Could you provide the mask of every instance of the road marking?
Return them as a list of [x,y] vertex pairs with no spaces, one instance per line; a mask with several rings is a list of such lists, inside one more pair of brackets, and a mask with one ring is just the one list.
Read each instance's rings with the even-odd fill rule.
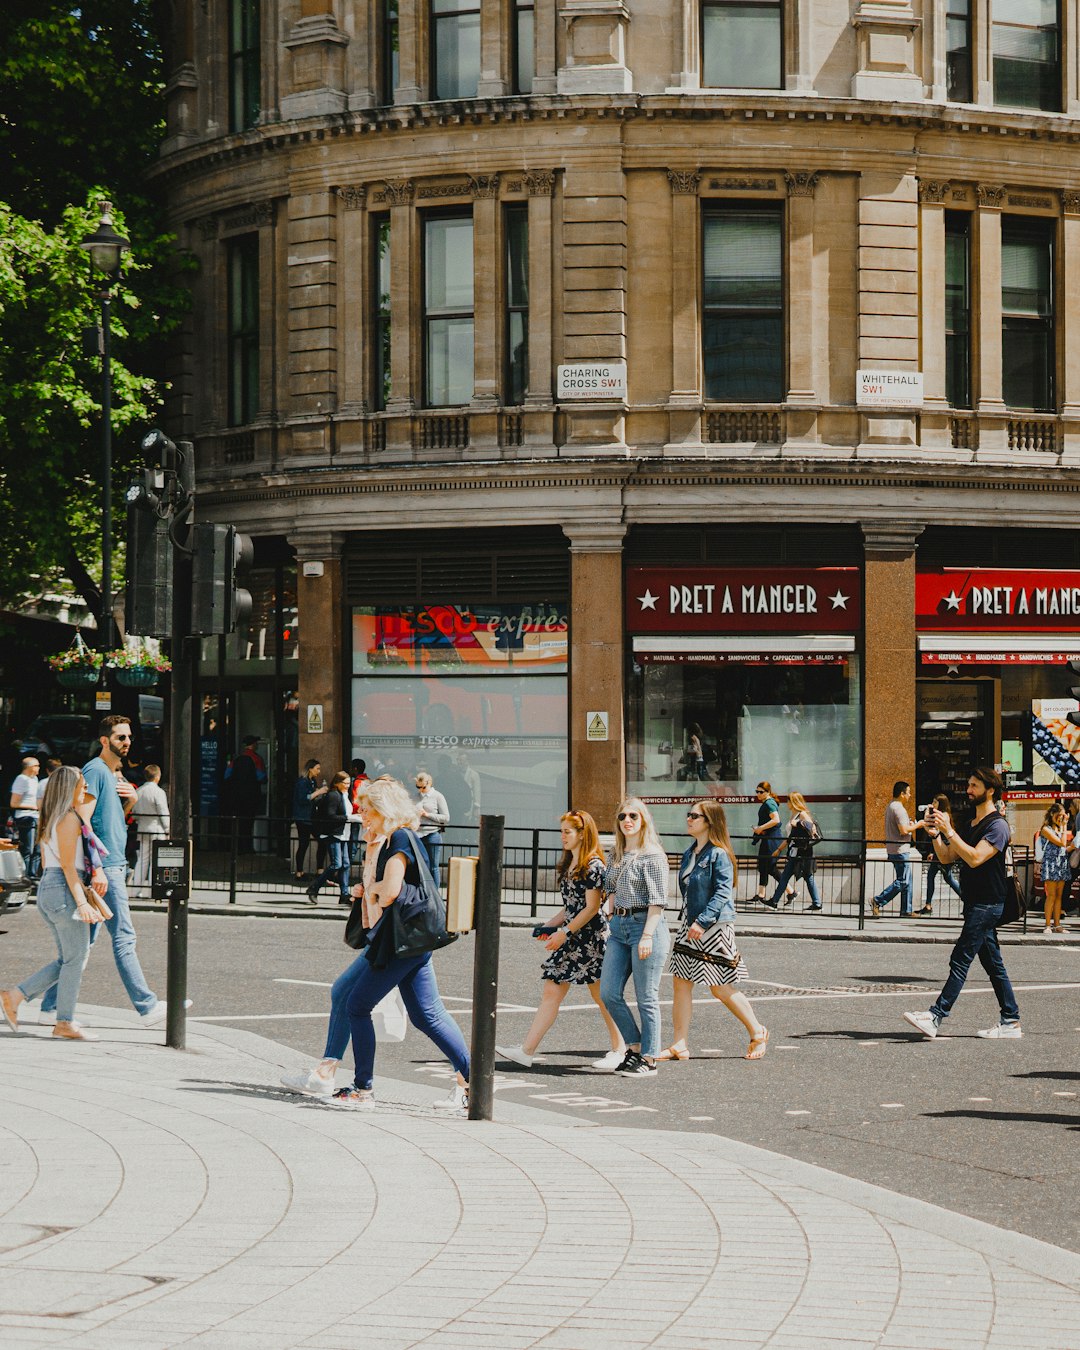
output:
[[313,987],[326,988],[332,988],[332,982],[328,982],[309,980],[286,978],[288,977],[275,977],[273,982]]
[[972,1103],[989,1103],[992,1099],[988,1097],[971,1097],[967,1100]]
[[857,1042],[857,1044],[866,1047],[879,1047],[882,1042],[874,1040],[872,1041],[863,1041]]
[[904,1105],[903,1103],[889,1102],[891,1103],[884,1103],[880,1104],[880,1109],[903,1109]]
[[1076,1098],[1078,1093],[1070,1091],[1056,1091],[1052,1093],[1055,1097],[1066,1098]]
[[784,1113],[790,1116],[807,1116],[812,1113],[808,1110],[788,1110]]
[[687,1119],[694,1122],[710,1122],[714,1121],[714,1117],[710,1116],[692,1116]]
[[327,1019],[327,1012],[323,1011],[314,1013],[243,1014],[220,1016],[208,1016],[188,1017],[187,1021],[204,1023],[246,1021],[281,1020]]

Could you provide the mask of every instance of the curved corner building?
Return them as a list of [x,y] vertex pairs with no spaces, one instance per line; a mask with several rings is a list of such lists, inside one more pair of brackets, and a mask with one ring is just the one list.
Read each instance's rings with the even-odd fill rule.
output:
[[[1024,807],[1077,782],[1067,660],[1080,654],[1080,555],[1075,527],[1080,449],[1080,32],[1075,5],[1048,0],[248,0],[213,5],[177,3],[166,138],[158,168],[181,247],[194,258],[192,314],[173,368],[169,430],[196,443],[201,512],[257,537],[252,629],[203,648],[202,811],[216,809],[217,759],[247,733],[269,739],[273,814],[285,814],[296,760],[365,758],[369,771],[431,769],[458,823],[498,810],[511,826],[550,826],[571,800],[606,825],[624,789],[651,801],[665,829],[681,833],[685,797],[710,791],[730,802],[734,833],[748,832],[757,780],[808,794],[829,838],[879,836],[894,779],[961,795],[971,763],[1003,764]],[[703,744],[704,768],[685,753],[692,734]]]

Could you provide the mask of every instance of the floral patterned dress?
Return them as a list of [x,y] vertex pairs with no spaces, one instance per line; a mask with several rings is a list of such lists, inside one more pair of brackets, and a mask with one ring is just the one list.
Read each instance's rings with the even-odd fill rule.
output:
[[[542,978],[556,983],[586,985],[599,981],[609,928],[602,909],[584,927],[570,935],[559,949],[548,956],[541,968]],[[598,858],[590,862],[583,877],[573,878],[567,873],[560,882],[567,923],[572,920],[586,907],[586,892],[592,890],[603,891],[606,867]]]

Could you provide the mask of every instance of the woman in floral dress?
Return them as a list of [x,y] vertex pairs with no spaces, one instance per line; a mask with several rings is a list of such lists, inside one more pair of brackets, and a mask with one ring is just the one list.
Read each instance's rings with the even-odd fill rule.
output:
[[595,821],[586,811],[570,811],[561,817],[561,837],[564,851],[557,870],[564,906],[534,933],[549,953],[541,968],[543,987],[539,1009],[521,1046],[495,1047],[500,1057],[530,1068],[543,1038],[554,1023],[560,1007],[571,985],[585,985],[604,1019],[611,1042],[611,1052],[593,1064],[596,1068],[614,1069],[626,1055],[622,1037],[601,999],[599,980],[609,928],[601,910],[606,869]]

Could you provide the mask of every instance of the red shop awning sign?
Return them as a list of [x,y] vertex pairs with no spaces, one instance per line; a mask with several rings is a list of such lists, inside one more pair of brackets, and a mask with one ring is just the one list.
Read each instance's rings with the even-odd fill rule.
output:
[[919,569],[916,578],[916,623],[920,632],[991,633],[1043,632],[1080,633],[1080,571],[1025,569],[963,568]]
[[862,621],[861,576],[858,568],[809,568],[789,567],[734,568],[706,567],[637,567],[626,569],[626,627],[631,634],[762,633],[858,633]]

